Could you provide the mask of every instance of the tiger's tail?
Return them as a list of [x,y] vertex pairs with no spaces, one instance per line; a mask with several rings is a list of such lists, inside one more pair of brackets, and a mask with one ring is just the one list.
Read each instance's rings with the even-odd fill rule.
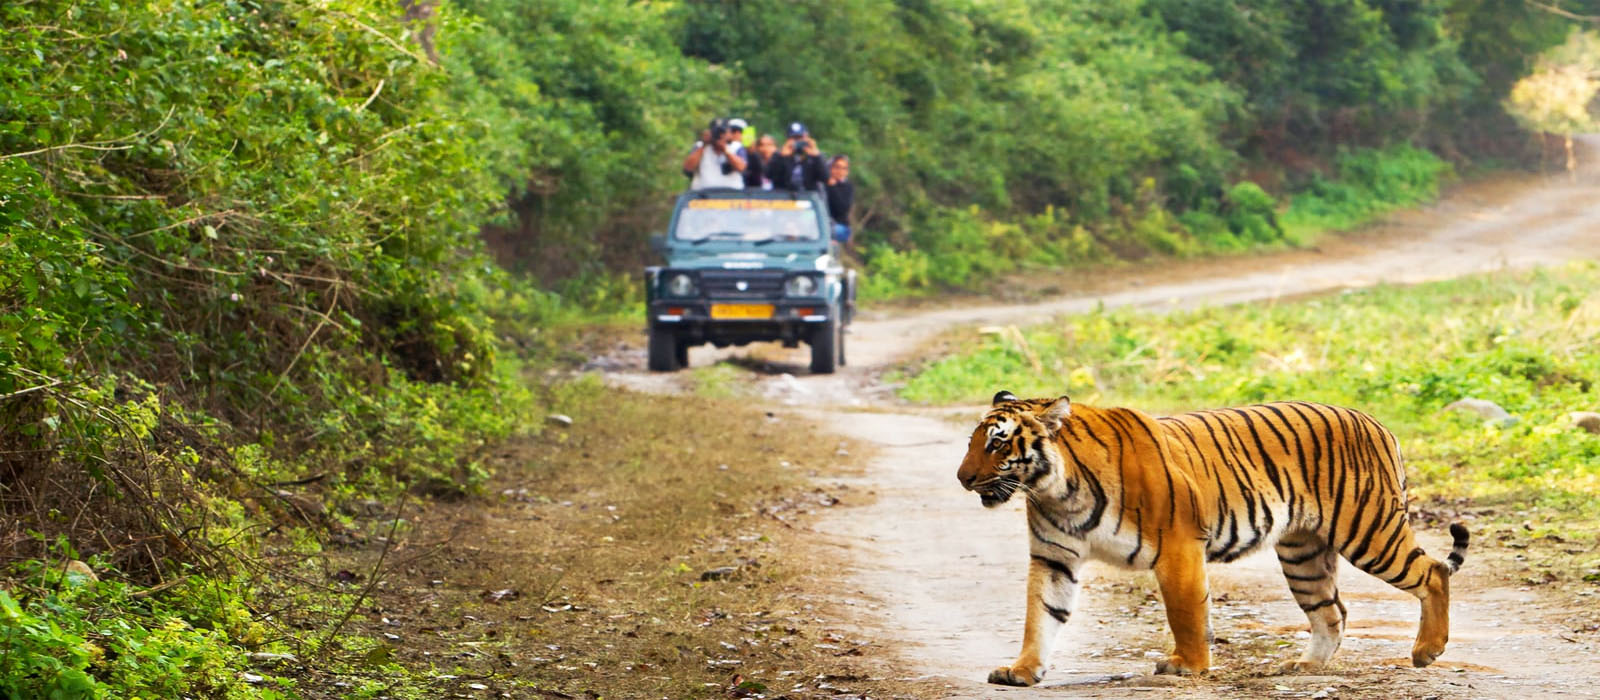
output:
[[1448,527],[1453,539],[1452,549],[1446,561],[1450,573],[1455,573],[1464,562],[1465,554],[1468,547],[1469,532],[1461,523],[1453,523]]

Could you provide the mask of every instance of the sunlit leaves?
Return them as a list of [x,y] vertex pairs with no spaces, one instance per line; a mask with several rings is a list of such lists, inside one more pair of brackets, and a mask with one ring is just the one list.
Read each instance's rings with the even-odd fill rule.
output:
[[1508,111],[1528,128],[1535,131],[1566,135],[1594,130],[1598,123],[1589,108],[1600,88],[1600,33],[1574,30],[1565,43],[1551,49],[1542,56],[1534,72],[1520,80],[1512,88],[1507,105]]

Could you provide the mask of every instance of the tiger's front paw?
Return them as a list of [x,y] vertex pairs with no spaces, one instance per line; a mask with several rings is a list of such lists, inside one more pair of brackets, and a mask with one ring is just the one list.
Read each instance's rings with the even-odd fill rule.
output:
[[1172,655],[1156,663],[1155,671],[1156,675],[1171,675],[1188,676],[1206,672],[1207,665],[1192,663],[1177,655]]
[[1424,643],[1419,641],[1413,648],[1412,657],[1413,665],[1417,668],[1423,668],[1433,663],[1443,652],[1446,644],[1442,642],[1436,643]]
[[991,684],[1022,687],[1031,686],[1039,682],[1044,674],[1042,667],[1032,669],[1020,666],[1003,666],[995,669],[989,674],[987,682]]
[[1301,660],[1296,660],[1284,664],[1279,667],[1277,671],[1277,675],[1293,675],[1319,671],[1325,668],[1326,664],[1313,661]]

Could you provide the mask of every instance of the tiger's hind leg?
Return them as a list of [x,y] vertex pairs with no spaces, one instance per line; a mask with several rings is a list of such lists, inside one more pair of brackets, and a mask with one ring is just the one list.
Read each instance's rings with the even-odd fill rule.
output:
[[1311,641],[1299,659],[1284,666],[1283,672],[1298,672],[1319,668],[1328,662],[1341,645],[1346,619],[1346,611],[1337,591],[1337,572],[1338,554],[1321,537],[1309,532],[1287,534],[1275,548],[1281,567],[1296,601],[1307,616],[1310,623]]
[[1191,544],[1170,544],[1154,567],[1174,644],[1173,650],[1167,659],[1157,662],[1156,674],[1188,675],[1205,672],[1210,666],[1210,599],[1208,581],[1205,569],[1205,553],[1200,539],[1190,539]]
[[1468,538],[1467,530],[1458,524],[1450,527],[1455,546],[1446,564],[1429,556],[1416,544],[1412,530],[1403,516],[1385,535],[1394,543],[1369,557],[1359,552],[1351,560],[1357,567],[1418,598],[1421,603],[1421,621],[1412,653],[1413,665],[1419,668],[1428,666],[1442,654],[1448,641],[1449,629],[1449,578],[1463,560]]

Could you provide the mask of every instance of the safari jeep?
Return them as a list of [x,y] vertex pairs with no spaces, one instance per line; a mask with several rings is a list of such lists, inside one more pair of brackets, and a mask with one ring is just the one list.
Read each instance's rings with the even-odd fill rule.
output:
[[653,237],[652,245],[665,256],[667,265],[646,268],[647,309],[649,334],[648,367],[655,371],[674,371],[687,365],[689,347],[710,343],[717,347],[779,340],[788,348],[806,342],[811,348],[810,372],[826,375],[845,363],[844,329],[853,313],[855,291],[854,272],[845,270],[834,254],[825,200],[820,193],[716,189],[687,192],[678,198],[667,233]]

